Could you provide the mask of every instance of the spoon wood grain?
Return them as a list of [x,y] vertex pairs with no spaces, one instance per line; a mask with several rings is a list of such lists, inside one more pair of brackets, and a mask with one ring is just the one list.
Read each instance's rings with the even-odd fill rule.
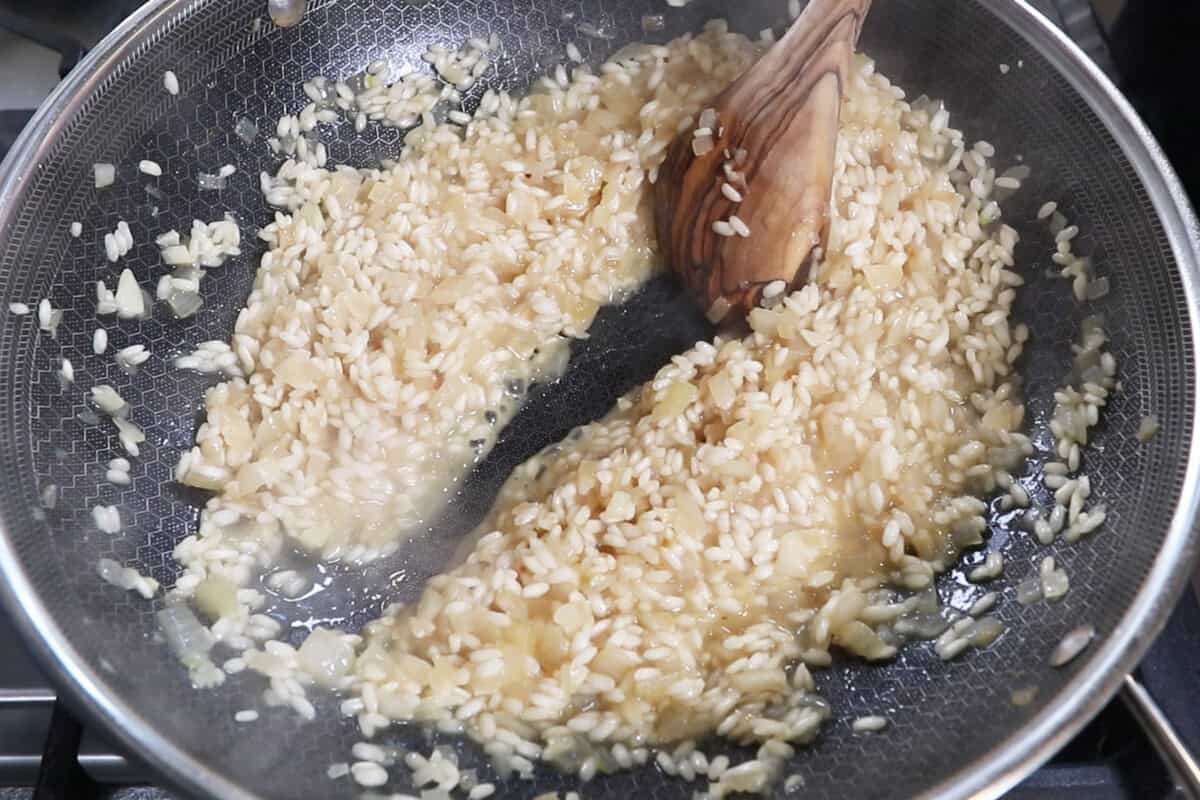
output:
[[786,34],[766,54],[720,94],[699,117],[695,128],[683,131],[671,144],[655,182],[655,213],[659,244],[665,259],[715,323],[733,312],[746,313],[757,304],[781,298],[786,289],[803,284],[825,241],[841,99],[858,37],[872,0],[812,0]]

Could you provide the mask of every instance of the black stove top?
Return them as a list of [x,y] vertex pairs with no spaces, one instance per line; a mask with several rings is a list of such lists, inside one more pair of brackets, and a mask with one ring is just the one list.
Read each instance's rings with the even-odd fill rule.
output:
[[[170,800],[174,795],[154,786],[154,774],[105,740],[103,736],[79,724],[22,647],[10,622],[0,615],[0,642],[8,644],[0,669],[0,800]],[[1194,111],[1184,109],[1174,116],[1162,98],[1172,96],[1169,76],[1187,77],[1164,64],[1177,49],[1169,42],[1161,48],[1155,36],[1194,41],[1200,19],[1200,4],[1182,12],[1172,0],[1142,0],[1128,7],[1109,38],[1085,0],[1032,0],[1032,4],[1070,34],[1101,67],[1121,83],[1164,145],[1194,197],[1200,186],[1200,167],[1190,143]],[[1007,795],[1015,800],[1115,800],[1183,797],[1137,723],[1120,701],[1116,699],[1054,758]],[[1186,594],[1139,669],[1139,676],[1193,752],[1200,753],[1200,714],[1193,699],[1200,680],[1200,592],[1195,587]],[[138,0],[55,0],[35,6],[24,0],[0,0],[0,34],[20,35],[58,53],[60,74],[65,74],[80,58],[85,48],[136,6]],[[0,159],[33,112],[30,108],[0,108]]]

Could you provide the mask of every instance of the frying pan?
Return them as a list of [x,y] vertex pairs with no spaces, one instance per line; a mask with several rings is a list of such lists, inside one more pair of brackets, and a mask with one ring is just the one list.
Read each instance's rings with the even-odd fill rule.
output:
[[[154,604],[100,582],[94,564],[107,555],[171,584],[177,572],[169,551],[195,527],[202,497],[171,482],[171,469],[195,432],[206,377],[172,370],[169,359],[205,340],[228,337],[263,248],[253,231],[271,217],[256,180],[278,162],[260,138],[245,144],[233,131],[242,117],[264,126],[304,105],[301,82],[312,75],[351,75],[376,57],[416,64],[427,45],[498,33],[505,44],[495,72],[466,98],[470,107],[486,87],[519,90],[564,59],[565,44],[574,40],[593,65],[629,41],[674,37],[718,15],[751,34],[788,18],[781,1],[694,2],[679,10],[655,0],[314,0],[300,26],[282,30],[266,22],[264,4],[231,0],[153,0],[116,29],[56,90],[11,152],[0,175],[0,309],[48,296],[65,314],[56,341],[37,331],[34,319],[0,310],[0,560],[5,605],[69,699],[180,788],[199,796],[242,798],[356,797],[354,786],[325,778],[327,764],[346,759],[357,734],[332,697],[318,699],[318,720],[305,724],[283,709],[266,710],[253,726],[233,723],[234,711],[253,706],[263,686],[250,674],[233,675],[219,691],[197,692],[155,634]],[[885,74],[912,93],[944,98],[967,138],[988,138],[1005,161],[1023,160],[1034,172],[1004,215],[1022,234],[1016,257],[1027,280],[1016,311],[1033,333],[1023,364],[1030,431],[1039,450],[1020,480],[1044,504],[1038,468],[1052,443],[1044,425],[1084,313],[1103,312],[1122,381],[1084,458],[1097,501],[1108,504],[1104,529],[1077,544],[1040,548],[995,507],[987,546],[963,556],[968,569],[994,548],[1006,555],[998,613],[1008,631],[990,648],[944,664],[925,646],[912,646],[886,666],[840,661],[816,677],[836,716],[786,770],[803,778],[805,798],[996,796],[1050,755],[1108,700],[1151,641],[1186,581],[1196,546],[1198,257],[1195,225],[1174,175],[1146,130],[1112,86],[1065,38],[1016,0],[891,0],[877,3],[861,41]],[[536,391],[491,454],[477,466],[426,544],[365,574],[335,574],[329,591],[274,611],[298,638],[313,620],[355,629],[389,602],[411,599],[485,509],[511,467],[576,425],[601,415],[619,395],[711,329],[667,279],[658,279],[621,306],[603,311],[563,378]],[[124,341],[144,344],[155,356],[133,377],[91,352],[95,279],[114,279],[99,238],[125,218],[137,244],[124,261],[146,286],[161,273],[154,235],[229,211],[242,227],[245,252],[206,279],[206,308],[194,318],[127,320],[109,328]],[[149,437],[127,488],[103,482],[104,464],[119,451],[113,430],[81,421],[85,387],[109,382],[132,404]],[[1075,251],[1089,255],[1113,289],[1085,310],[1072,301],[1066,282],[1045,276],[1053,243],[1035,210],[1050,198],[1081,228]],[[690,797],[695,789],[648,768],[598,778],[582,789],[587,797]],[[395,129],[343,126],[329,141],[330,162],[368,165],[395,151],[403,137]],[[1048,551],[1069,572],[1072,588],[1061,603],[1019,606],[1014,589]],[[485,763],[472,745],[407,726],[389,732],[392,741],[426,751],[438,741],[456,748],[465,764]],[[1048,655],[1068,630],[1093,624],[1098,640],[1061,670],[1047,666]],[[543,768],[532,783],[502,782],[499,797],[575,788],[575,781]],[[98,502],[119,504],[127,525],[116,538],[96,531],[88,510]],[[967,605],[974,591],[959,567],[938,581],[943,602]],[[227,162],[239,166],[224,192],[200,192],[194,175]],[[143,158],[163,165],[162,199],[147,196],[134,166]],[[852,733],[849,721],[862,714],[886,714],[891,725],[873,737]],[[117,183],[101,193],[92,188],[94,162],[118,164]],[[39,513],[39,490],[52,481],[62,492],[55,510]],[[1148,444],[1134,436],[1142,419],[1153,413],[1164,427]],[[76,384],[64,391],[55,374],[62,356],[75,363]],[[180,96],[165,94],[161,78],[168,68],[180,77]],[[643,14],[664,14],[664,30],[643,33]],[[1015,706],[1012,693],[1036,686],[1035,702]],[[72,240],[67,227],[78,219],[86,234]]]

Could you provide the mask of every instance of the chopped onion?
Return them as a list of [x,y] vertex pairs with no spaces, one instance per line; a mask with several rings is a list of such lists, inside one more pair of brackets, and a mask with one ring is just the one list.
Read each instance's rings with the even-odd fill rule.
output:
[[615,63],[638,61],[636,60],[646,57],[652,54],[654,50],[654,46],[643,42],[632,42],[622,47],[615,53],[609,57],[609,60]]
[[115,182],[115,168],[113,164],[105,163],[95,163],[93,166],[95,188],[100,189],[105,188],[111,185]]
[[1060,212],[1056,210],[1052,214],[1050,218],[1049,227],[1050,233],[1056,236],[1060,232],[1067,227],[1067,218]]
[[585,22],[579,23],[576,27],[578,32],[591,38],[606,39],[612,39],[614,35],[606,29]]
[[203,306],[203,299],[201,295],[194,292],[176,291],[169,296],[166,301],[175,317],[180,319],[192,316]]
[[336,631],[318,627],[306,638],[297,651],[297,658],[301,666],[322,686],[333,687],[347,674],[354,664],[355,657],[354,648],[348,637]]
[[1033,575],[1021,582],[1017,587],[1016,600],[1022,605],[1029,605],[1041,599],[1042,595],[1042,582],[1039,575]]
[[914,615],[912,616],[904,617],[897,621],[895,628],[897,632],[908,637],[925,640],[935,639],[939,636],[948,628],[949,624],[945,619],[936,615]]
[[936,590],[929,588],[913,596],[904,603],[912,612],[922,612],[932,614],[937,614],[941,606]]
[[1105,320],[1103,314],[1096,314],[1086,317],[1081,324],[1081,331],[1080,340],[1086,343],[1090,343],[1094,342],[1094,347],[1098,347],[1108,340],[1107,334],[1104,329]]
[[199,292],[200,288],[200,282],[207,273],[203,270],[192,266],[180,266],[169,276],[170,286],[173,291]]
[[123,585],[118,581],[118,577],[124,568],[119,564],[111,559],[101,558],[97,563],[97,569],[101,578],[108,582],[118,586]]
[[961,551],[967,548],[982,544],[984,540],[978,522],[978,518],[967,517],[953,522],[950,530],[952,540],[957,549]]
[[218,174],[213,174],[202,172],[198,174],[198,184],[201,191],[219,191],[225,189],[226,185],[226,178]]
[[199,610],[214,620],[223,617],[234,617],[239,607],[237,600],[238,587],[227,579],[215,576],[210,576],[198,584],[194,593],[194,601]]
[[190,608],[182,605],[175,605],[157,612],[158,623],[168,646],[178,659],[190,669],[193,665],[205,659],[206,655],[214,646],[215,640],[210,631],[202,625]]
[[1100,299],[1108,294],[1110,290],[1110,285],[1108,277],[1101,277],[1094,280],[1089,283],[1086,291],[1086,299],[1091,300]]
[[643,15],[641,19],[641,26],[643,31],[647,33],[661,31],[665,26],[665,17],[661,14],[653,14],[649,15]]
[[868,660],[878,660],[891,658],[896,652],[896,648],[883,641],[875,631],[865,624],[859,621],[852,621],[841,627],[834,638],[835,642],[844,649]]
[[167,264],[173,266],[193,264],[195,259],[188,247],[180,244],[169,245],[162,249],[161,254],[162,260]]
[[237,120],[234,128],[234,132],[244,143],[249,144],[258,136],[259,129],[253,122],[243,116]]
[[941,606],[936,591],[932,589],[926,589],[906,599],[903,604],[905,610],[896,620],[893,627],[896,634],[909,639],[933,640],[940,636],[961,616],[955,609]]

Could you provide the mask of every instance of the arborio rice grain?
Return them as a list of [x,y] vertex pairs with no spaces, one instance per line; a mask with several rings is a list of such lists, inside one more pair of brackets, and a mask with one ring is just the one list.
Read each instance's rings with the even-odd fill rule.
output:
[[[215,492],[200,526],[175,552],[186,568],[173,593],[197,598],[219,642],[245,653],[226,664],[268,676],[267,700],[313,715],[304,687],[315,683],[348,691],[343,707],[369,737],[392,721],[422,721],[478,738],[502,774],[532,775],[532,759],[542,758],[583,777],[655,759],[668,773],[708,777],[710,797],[765,789],[830,711],[812,691],[807,665],[827,665],[834,646],[868,659],[890,659],[903,637],[890,625],[904,609],[881,586],[923,589],[984,531],[982,493],[1014,486],[1009,471],[1031,453],[1014,366],[1028,332],[1008,323],[1020,277],[1012,266],[1016,232],[998,221],[997,177],[982,147],[969,151],[942,107],[923,98],[910,104],[865,58],[856,61],[843,110],[828,249],[812,284],[749,315],[749,335],[697,343],[605,417],[519,468],[504,488],[466,563],[430,581],[419,604],[392,608],[357,637],[318,628],[298,649],[274,640],[279,625],[252,610],[263,598],[244,585],[291,540],[320,556],[366,560],[391,551],[491,444],[532,377],[561,370],[564,337],[582,335],[598,309],[643,282],[655,261],[648,187],[669,141],[765,47],[713,23],[701,35],[627,50],[596,74],[581,66],[546,81],[522,101],[488,92],[472,122],[437,125],[427,112],[439,99],[408,98],[426,116],[396,161],[378,169],[322,168],[293,135],[328,108],[280,121],[280,148],[296,154],[262,188],[283,211],[261,234],[270,246],[230,346],[242,375],[211,389],[196,447],[180,461],[180,480]],[[760,749],[744,763],[694,761],[691,740],[714,733]],[[966,617],[939,641],[943,658],[995,639],[999,625]],[[387,119],[387,103],[337,90],[339,109]],[[382,767],[369,759],[338,770],[371,787],[388,779]],[[323,81],[306,88],[315,102],[328,94]]]

